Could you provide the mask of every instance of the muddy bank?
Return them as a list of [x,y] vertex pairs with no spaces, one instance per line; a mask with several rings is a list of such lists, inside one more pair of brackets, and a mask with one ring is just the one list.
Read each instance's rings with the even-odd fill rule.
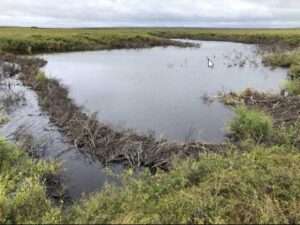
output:
[[266,112],[273,117],[275,125],[280,125],[283,123],[288,124],[292,124],[299,120],[300,116],[300,96],[287,96],[286,97],[287,93],[283,91],[282,95],[277,95],[264,93],[260,93],[253,90],[248,89],[243,92],[239,94],[235,93],[231,93],[221,96],[221,98],[225,104],[229,105],[236,106],[243,104],[251,108],[261,109]]
[[18,57],[11,55],[1,56],[2,60],[16,63],[21,66],[22,72],[19,77],[22,82],[37,92],[41,108],[47,112],[50,118],[62,131],[67,137],[70,142],[75,145],[78,149],[87,150],[101,161],[105,165],[115,162],[121,162],[132,167],[147,167],[154,170],[158,168],[166,170],[169,168],[171,160],[174,155],[181,156],[197,156],[202,152],[219,152],[225,149],[226,145],[216,145],[199,143],[197,142],[185,144],[175,143],[170,143],[165,140],[156,140],[154,137],[138,135],[130,131],[117,132],[110,127],[98,121],[95,115],[86,115],[68,96],[68,90],[64,87],[56,80],[46,78],[38,69],[47,62],[39,59],[33,59]]

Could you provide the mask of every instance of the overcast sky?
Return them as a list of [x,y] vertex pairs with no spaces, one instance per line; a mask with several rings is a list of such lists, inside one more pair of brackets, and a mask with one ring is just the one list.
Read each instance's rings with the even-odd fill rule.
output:
[[26,26],[61,27],[80,27],[111,26],[190,26],[213,27],[300,27],[300,0],[0,0],[0,26],[11,26],[9,25]]

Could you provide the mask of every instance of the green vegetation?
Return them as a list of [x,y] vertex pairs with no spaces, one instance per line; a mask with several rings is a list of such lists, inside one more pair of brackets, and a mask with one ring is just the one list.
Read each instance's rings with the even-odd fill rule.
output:
[[297,61],[297,65],[296,63],[294,63],[290,66],[289,73],[288,73],[291,79],[300,79],[300,61]]
[[0,223],[7,223],[98,223],[235,223],[300,223],[299,209],[300,205],[300,155],[299,151],[290,146],[269,148],[247,144],[248,151],[241,152],[233,147],[225,154],[216,154],[212,153],[200,155],[199,159],[175,160],[172,170],[168,173],[159,171],[154,177],[148,171],[134,178],[129,171],[124,178],[124,185],[120,187],[113,187],[109,186],[101,192],[81,201],[66,209],[56,206],[47,198],[43,181],[44,174],[55,172],[55,166],[41,161],[35,162],[13,146],[1,141],[0,146],[1,155],[0,192]]
[[26,224],[37,223],[57,223],[61,221],[60,214],[60,208],[55,207],[47,197],[46,190],[44,183],[46,176],[53,173],[57,170],[57,165],[31,159],[27,154],[1,139],[0,142],[0,223]]
[[235,110],[236,114],[235,118],[233,120],[230,125],[230,128],[235,138],[236,138],[240,140],[251,138],[258,142],[264,141],[270,138],[272,134],[272,130],[273,126],[272,118],[264,113],[256,110],[249,110],[245,107],[241,106],[242,107],[239,107]]
[[0,28],[0,51],[22,54],[44,53],[51,52],[62,52],[86,50],[119,49],[117,48],[137,48],[157,46],[164,46],[177,44],[174,41],[152,36],[141,30],[137,29],[60,29],[49,29],[27,28]]
[[266,30],[260,29],[207,29],[185,28],[116,28],[82,29],[51,29],[29,28],[0,28],[0,51],[25,54],[53,52],[105,49],[126,48],[134,48],[158,46],[174,45],[175,43],[165,38],[182,38],[197,39],[212,40],[233,41],[249,43],[268,44],[282,44],[291,47],[299,46],[300,42],[300,29],[270,29]]
[[132,179],[124,188],[108,188],[103,192],[75,206],[71,212],[71,221],[78,223],[194,223],[248,223],[297,223],[300,219],[299,207],[300,201],[300,177],[299,152],[292,149],[278,147],[268,148],[253,146],[249,152],[239,153],[235,151],[230,152],[224,156],[215,154],[202,155],[199,160],[189,160],[175,163],[174,168],[169,174],[159,173],[154,176],[146,174],[136,179]]
[[[138,176],[131,171],[124,174],[122,187],[108,186],[99,193],[93,194],[68,207],[58,204],[54,204],[47,194],[46,178],[57,171],[57,165],[39,160],[32,159],[24,152],[0,139],[0,223],[65,223],[69,224],[80,223],[202,223],[300,223],[300,121],[290,125],[274,126],[272,117],[262,112],[239,106],[236,110],[236,116],[230,125],[232,133],[239,143],[238,147],[233,145],[221,154],[211,153],[202,153],[197,159],[175,159],[171,170],[167,173],[160,171],[153,175],[146,171]],[[27,54],[45,52],[141,47],[171,44],[160,37],[239,41],[253,43],[280,43],[292,48],[300,44],[300,30],[260,30],[174,29],[47,29],[25,28],[0,28],[0,50]],[[300,55],[298,50],[281,53],[277,52],[265,58],[265,63],[274,66],[289,67],[290,80],[287,86],[290,92],[297,94],[300,89],[299,64]],[[32,78],[37,87],[44,90],[46,77],[42,72]]]
[[290,51],[283,52],[285,53],[279,52],[275,52],[271,54],[266,56],[264,59],[264,63],[273,67],[284,67],[289,68],[288,75],[290,79],[286,82],[285,89],[291,94],[295,95],[299,95],[300,93],[300,52],[299,48],[294,50]]
[[178,38],[199,39],[206,40],[227,41],[231,41],[248,43],[265,44],[280,44],[285,45],[289,47],[295,47],[299,46],[300,42],[300,29],[206,29],[184,28],[179,28],[175,29],[169,28],[171,29],[164,29],[149,31],[151,34],[162,37],[169,38]]
[[46,85],[47,87],[48,79],[45,74],[45,73],[40,70],[36,73],[38,74],[35,77],[36,87],[38,90],[42,90]]
[[292,66],[293,65],[298,64],[300,59],[300,55],[299,51],[295,50],[293,51],[288,51],[281,53],[283,52],[276,52],[272,54],[266,55],[263,60],[265,64],[274,67],[283,67],[288,68]]
[[290,67],[290,66],[299,64],[300,57],[300,53],[299,50],[295,49],[295,50],[281,52],[277,52],[277,51],[272,54],[266,55],[264,58],[264,63],[271,66],[276,67]]
[[284,87],[286,91],[289,91],[287,92],[293,95],[300,95],[300,80],[296,79],[298,80],[287,80],[285,83]]
[[1,110],[0,113],[0,125],[4,124],[8,122],[8,118],[5,113]]
[[273,130],[273,134],[272,141],[271,145],[275,145],[286,146],[289,148],[289,146],[292,146],[298,149],[299,149],[300,143],[300,120],[298,119],[297,121],[287,126],[284,124],[282,124],[274,129]]

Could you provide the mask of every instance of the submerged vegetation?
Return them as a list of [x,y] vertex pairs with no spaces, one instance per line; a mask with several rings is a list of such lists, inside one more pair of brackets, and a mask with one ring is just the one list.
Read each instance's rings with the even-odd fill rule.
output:
[[[64,223],[68,224],[107,223],[192,223],[300,223],[300,123],[299,119],[300,97],[263,94],[248,89],[240,94],[233,93],[223,96],[223,101],[236,107],[236,116],[230,125],[230,130],[235,142],[224,145],[207,145],[199,143],[173,144],[148,137],[139,136],[129,132],[118,132],[98,121],[95,116],[86,115],[68,96],[68,91],[57,80],[49,79],[38,69],[47,62],[41,60],[2,54],[0,60],[14,62],[22,66],[21,81],[37,92],[41,106],[55,123],[78,148],[88,150],[100,160],[107,162],[125,162],[132,167],[149,167],[151,171],[146,170],[138,175],[131,169],[123,175],[121,187],[107,186],[103,191],[84,197],[79,201],[67,206],[62,202],[54,202],[47,192],[47,176],[57,173],[58,165],[29,157],[25,152],[0,139],[0,223]],[[84,29],[78,30],[64,29],[10,28],[0,28],[0,49],[4,51],[27,54],[42,52],[141,47],[171,44],[169,40],[160,38],[181,38],[237,41],[250,43],[267,44],[278,43],[292,49],[300,45],[300,30],[255,30],[155,29]],[[298,93],[299,71],[299,50],[283,52],[274,52],[264,58],[265,63],[274,67],[280,66],[289,68],[289,92]]]

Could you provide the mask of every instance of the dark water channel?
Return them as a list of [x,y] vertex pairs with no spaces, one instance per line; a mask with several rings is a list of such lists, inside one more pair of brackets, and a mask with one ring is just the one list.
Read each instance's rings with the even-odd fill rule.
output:
[[[31,90],[25,87],[18,81],[13,79],[11,80],[7,80],[1,85],[0,95],[2,100],[6,98],[4,95],[9,96],[18,95],[21,100],[14,104],[10,104],[8,110],[7,114],[9,121],[0,128],[0,135],[14,142],[17,133],[25,134],[32,136],[34,149],[40,151],[35,153],[35,154],[44,159],[57,160],[62,164],[62,181],[67,191],[67,195],[73,199],[77,199],[84,193],[91,193],[99,190],[107,183],[114,182],[116,181],[115,177],[110,176],[106,169],[99,163],[69,144],[57,127],[50,122],[47,114],[41,111],[36,94]],[[113,165],[110,169],[116,173],[120,172],[123,168],[119,165]],[[10,83],[11,90],[8,91],[7,83]]]

